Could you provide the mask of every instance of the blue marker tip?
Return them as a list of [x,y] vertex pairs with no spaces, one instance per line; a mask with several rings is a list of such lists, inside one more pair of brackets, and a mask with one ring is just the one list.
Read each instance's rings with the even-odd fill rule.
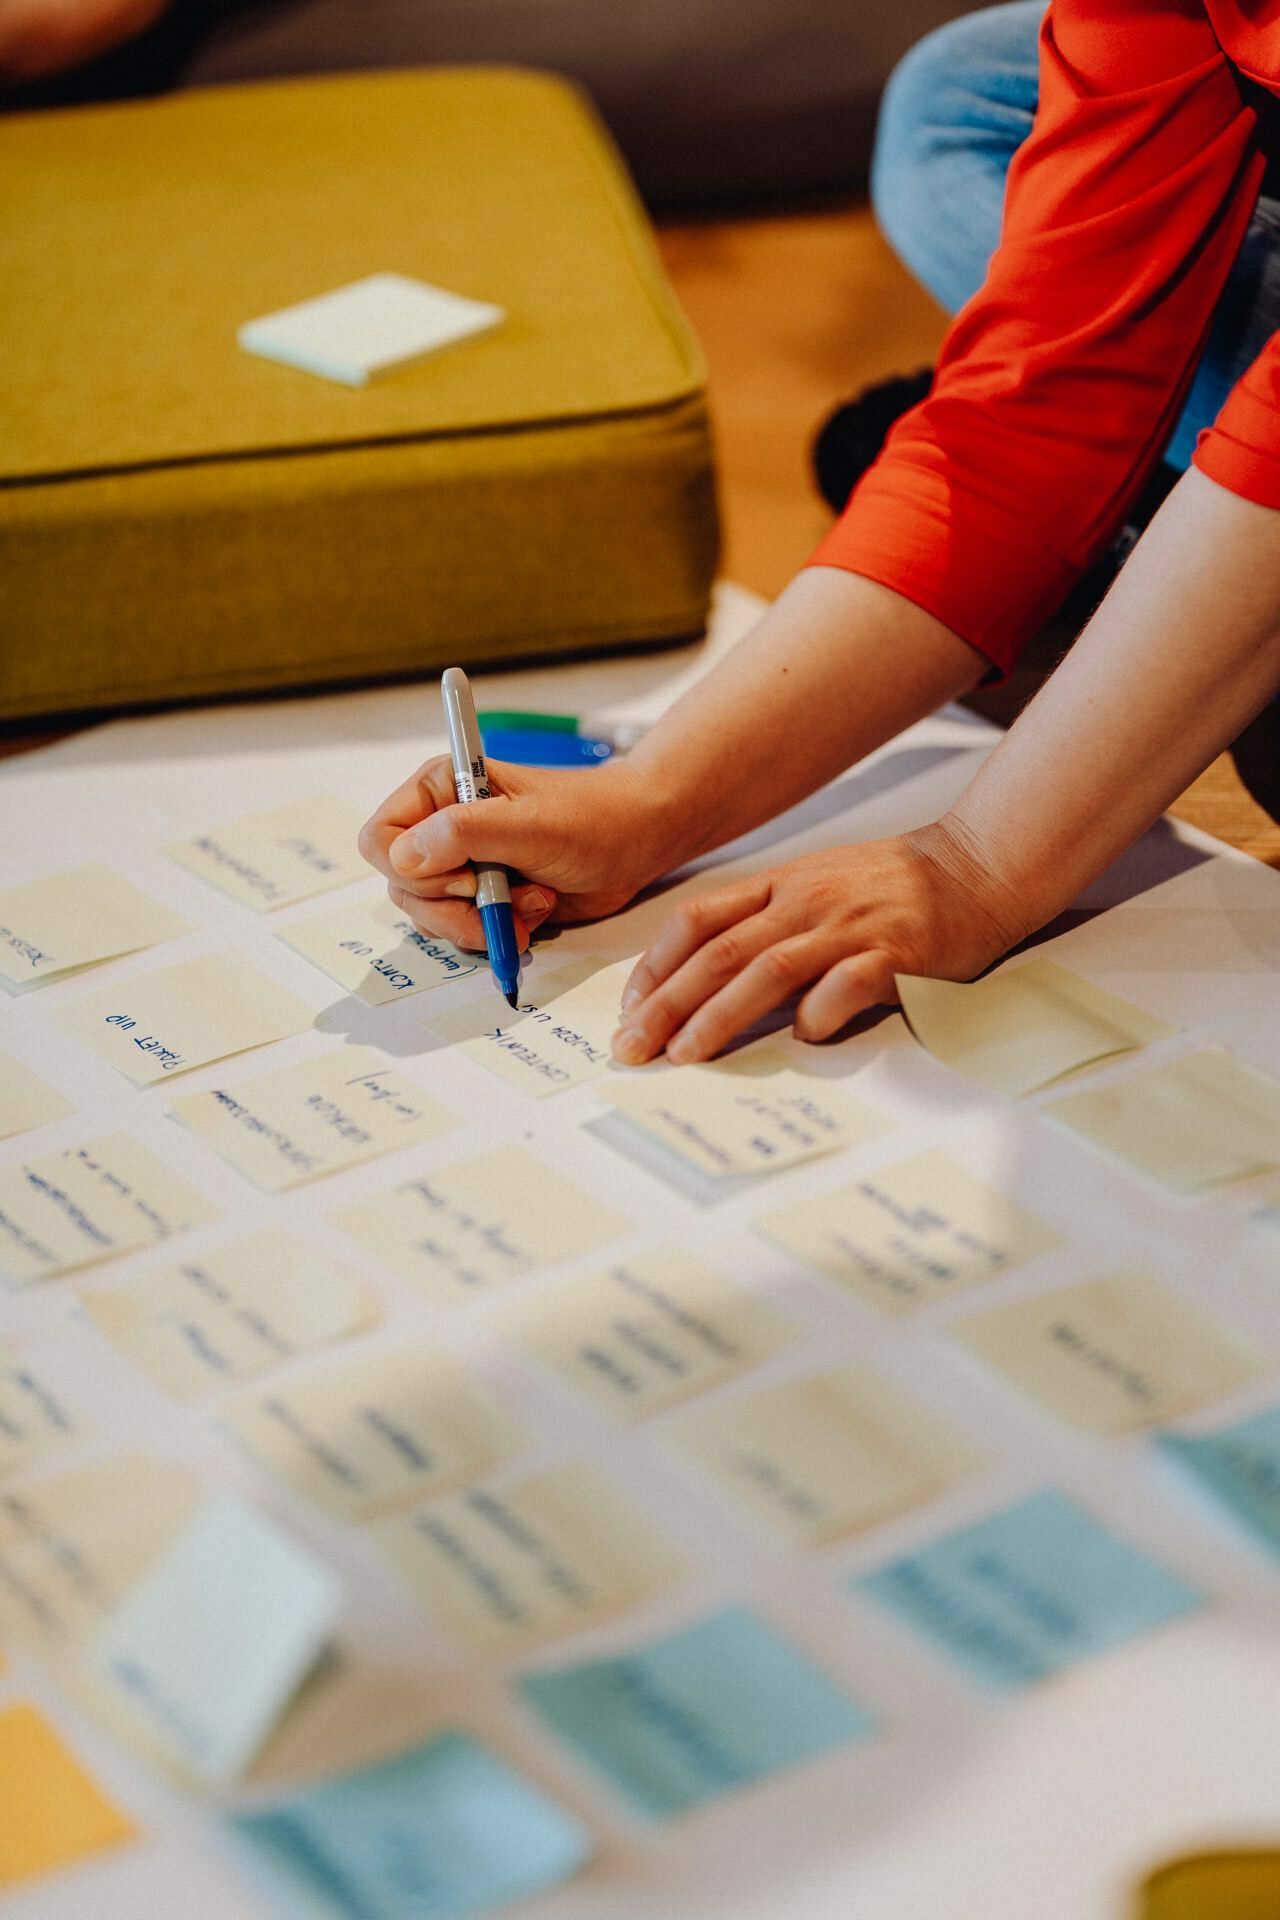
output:
[[489,961],[495,980],[512,1009],[518,1008],[520,961],[511,906],[506,903],[494,903],[480,908]]

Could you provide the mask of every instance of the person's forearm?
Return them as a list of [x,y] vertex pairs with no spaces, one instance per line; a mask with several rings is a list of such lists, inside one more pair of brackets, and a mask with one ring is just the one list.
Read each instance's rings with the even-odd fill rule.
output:
[[801,799],[910,725],[977,683],[987,663],[940,622],[895,592],[854,574],[826,567],[802,571],[753,630],[714,671],[681,699],[628,757],[628,767],[660,801],[663,864],[672,866],[748,831]]
[[1154,821],[1280,688],[1280,514],[1231,494],[1193,469],[1178,483],[1067,659],[990,758],[944,822],[980,861],[1029,932],[1053,917]]

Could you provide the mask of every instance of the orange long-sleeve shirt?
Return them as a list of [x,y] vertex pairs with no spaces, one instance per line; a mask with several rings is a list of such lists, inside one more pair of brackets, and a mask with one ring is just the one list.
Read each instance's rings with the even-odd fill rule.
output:
[[[1264,160],[1238,75],[1280,94],[1280,0],[1053,0],[1040,37],[1041,94],[1034,127],[1010,168],[1001,240],[983,287],[952,323],[929,398],[901,420],[810,564],[838,566],[886,584],[936,616],[1004,671],[1117,529],[1176,421],[1218,300],[1256,201]],[[1235,387],[1214,426],[1200,436],[1194,462],[1221,486],[1280,510],[1280,338],[1277,334]]]

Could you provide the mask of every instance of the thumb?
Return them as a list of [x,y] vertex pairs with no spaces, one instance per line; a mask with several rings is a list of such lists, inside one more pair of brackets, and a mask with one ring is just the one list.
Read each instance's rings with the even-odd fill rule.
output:
[[397,874],[409,882],[460,868],[469,862],[496,863],[526,871],[545,849],[544,834],[532,806],[526,801],[498,798],[444,806],[400,835],[390,847],[388,857]]

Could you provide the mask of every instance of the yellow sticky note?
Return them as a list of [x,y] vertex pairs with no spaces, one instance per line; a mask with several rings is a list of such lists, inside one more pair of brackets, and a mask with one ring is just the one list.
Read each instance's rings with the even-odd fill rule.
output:
[[1178,1193],[1192,1193],[1280,1167],[1280,1083],[1244,1065],[1223,1048],[1212,1047],[1106,1087],[1074,1094],[1045,1109],[1046,1117]]
[[134,976],[64,1007],[56,1017],[65,1030],[106,1060],[136,1086],[150,1085],[164,1078],[302,1031],[314,1023],[310,1007],[232,953],[216,953],[161,970]]
[[171,1109],[176,1118],[263,1190],[277,1192],[435,1137],[456,1124],[452,1115],[394,1067],[377,1048],[345,1046],[234,1084],[175,1099]]
[[0,1480],[20,1468],[26,1468],[75,1437],[80,1424],[62,1393],[12,1343],[0,1342]]
[[195,1260],[151,1268],[119,1286],[81,1292],[83,1306],[107,1338],[164,1389],[181,1400],[191,1400],[270,1371],[298,1355],[337,1342],[366,1327],[378,1317],[377,1301],[368,1291],[317,1254],[304,1241],[280,1227],[218,1244]]
[[482,1036],[462,1043],[459,1051],[528,1097],[541,1097],[581,1084],[610,1070],[610,1041],[619,1022],[621,993],[636,960],[632,957],[601,969],[580,985],[558,996],[551,1005],[497,1020]]
[[0,1139],[35,1129],[63,1117],[72,1111],[72,1103],[41,1080],[22,1063],[7,1053],[0,1051]]
[[761,1525],[790,1544],[812,1546],[866,1529],[937,1497],[974,1471],[982,1459],[969,1442],[925,1407],[864,1366],[851,1365],[832,1372],[740,1392],[675,1417],[666,1429],[680,1455]]
[[1209,1404],[1268,1372],[1272,1364],[1258,1348],[1208,1318],[1156,1280],[1141,1272],[1122,1272],[1013,1301],[954,1322],[951,1330],[979,1356],[1008,1375],[1021,1390],[1070,1423],[1095,1433],[1118,1434],[1155,1426]]
[[879,1311],[897,1315],[976,1287],[1061,1244],[1059,1234],[940,1151],[930,1151],[876,1170],[798,1204],[769,1210],[754,1221],[757,1232],[804,1263],[846,1286]]
[[483,965],[483,957],[462,952],[446,941],[425,935],[383,895],[365,897],[279,929],[278,938],[368,1005],[381,1005],[466,977]]
[[972,983],[960,984],[911,976],[895,977],[903,1010],[916,1038],[945,1065],[997,1092],[1015,1097],[1037,1091],[1068,1073],[1169,1037],[1177,1029],[1049,960],[1034,958]]
[[215,1208],[131,1135],[116,1133],[0,1170],[0,1274],[18,1285],[52,1277],[158,1241],[214,1218]]
[[748,1291],[675,1247],[636,1254],[603,1270],[544,1283],[494,1320],[501,1334],[611,1414],[628,1420],[651,1414],[754,1366],[796,1337],[795,1326]]
[[187,1474],[173,1464],[135,1452],[125,1452],[0,1491],[0,1641],[11,1641],[56,1664],[75,1659],[156,1557],[166,1549],[199,1506],[199,1490]]
[[434,1338],[401,1339],[331,1360],[281,1384],[273,1393],[235,1403],[223,1416],[228,1431],[257,1461],[307,1500],[338,1519],[362,1520],[389,1506],[436,1493],[491,1470],[511,1452],[517,1439],[512,1424],[493,1400],[467,1378]]
[[0,981],[17,989],[172,939],[188,931],[189,924],[105,866],[92,864],[0,891]]
[[242,904],[265,912],[367,876],[368,868],[355,844],[362,821],[361,813],[331,795],[321,793],[269,810],[236,819],[191,839],[164,849],[172,860]]
[[371,1253],[445,1305],[480,1289],[577,1256],[622,1234],[629,1224],[621,1215],[594,1199],[525,1148],[512,1144],[445,1167],[333,1213],[333,1222]]
[[133,1824],[109,1802],[50,1725],[33,1706],[21,1703],[0,1710],[0,1887],[10,1887],[136,1837]]
[[751,1175],[777,1170],[840,1148],[861,1145],[885,1132],[888,1123],[865,1103],[834,1082],[801,1073],[783,1063],[776,1050],[765,1043],[761,1049],[749,1048],[720,1065],[691,1067],[609,1081],[601,1087],[601,1096],[670,1151],[674,1151],[702,1174],[715,1177]]
[[473,1649],[487,1653],[505,1652],[588,1626],[648,1599],[682,1574],[685,1566],[638,1512],[589,1466],[572,1462],[497,1490],[473,1489],[380,1522],[371,1530],[376,1544],[446,1631]]

